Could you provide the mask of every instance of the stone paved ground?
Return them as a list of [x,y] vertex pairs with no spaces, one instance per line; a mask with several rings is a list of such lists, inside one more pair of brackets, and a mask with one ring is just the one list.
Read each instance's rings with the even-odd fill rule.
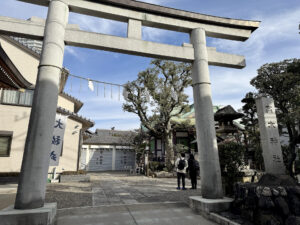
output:
[[15,200],[15,197],[17,188],[17,184],[7,184],[3,185],[0,185],[0,210],[7,207],[8,206],[13,204]]
[[[118,224],[127,225],[180,225],[184,224],[195,225],[216,225],[192,211],[187,204],[189,196],[200,195],[200,190],[176,190],[176,178],[150,178],[143,176],[132,176],[122,173],[92,173],[90,183],[82,183],[81,182],[49,184],[47,185],[46,202],[57,202],[59,210],[57,212],[57,225],[81,225],[85,224],[94,225],[114,225]],[[17,189],[17,184],[5,185],[0,185],[0,210],[14,203],[15,194]],[[187,188],[190,188],[190,181],[186,180]]]
[[190,190],[190,180],[186,180],[188,190],[184,191],[180,190],[176,190],[177,184],[176,178],[150,178],[143,176],[131,176],[125,173],[120,173],[113,172],[109,173],[91,173],[91,183],[69,183],[49,184],[47,187],[46,202],[58,202],[58,208],[64,208],[84,206],[116,205],[125,204],[160,202],[188,202],[188,196],[200,195],[200,190]]
[[[176,190],[176,182],[177,182],[175,178],[150,178],[143,176],[127,176],[123,174],[113,174],[104,173],[100,175],[92,175],[93,182],[92,186],[93,192],[98,193],[93,195],[93,205],[118,204],[144,203],[153,202],[160,202],[179,201],[188,202],[188,196],[195,195],[200,195],[200,190],[192,190],[180,191]],[[189,181],[187,179],[187,187],[190,188]]]
[[204,218],[190,209],[185,203],[179,202],[175,203],[142,203],[126,205],[125,204],[119,205],[112,205],[88,207],[61,209],[57,211],[57,225],[186,225],[216,225],[216,224]]
[[[190,190],[190,180],[186,179],[186,187],[189,189],[185,191],[180,190],[176,190],[176,178],[151,178],[143,176],[134,176],[123,173],[111,172],[109,173],[91,173],[91,182],[89,183],[78,182],[68,183],[53,183],[47,185],[46,198],[46,202],[58,202],[58,209],[65,208],[87,206],[113,205],[142,203],[165,202],[188,202],[188,196],[200,195],[200,190]],[[0,185],[0,210],[14,203],[15,195],[17,188],[17,184],[8,184],[4,185]]]

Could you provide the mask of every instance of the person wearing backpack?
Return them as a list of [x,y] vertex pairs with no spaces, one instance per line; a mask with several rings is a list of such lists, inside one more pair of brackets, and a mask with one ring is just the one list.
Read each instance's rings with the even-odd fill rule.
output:
[[175,167],[177,172],[177,181],[178,185],[177,189],[180,190],[180,180],[182,180],[182,190],[186,190],[185,185],[185,178],[186,170],[188,166],[188,163],[186,159],[185,161],[185,153],[181,153],[181,156],[178,158],[177,159],[175,163]]
[[190,176],[192,188],[190,189],[197,189],[197,176],[199,172],[199,170],[200,170],[198,161],[196,160],[195,159],[193,154],[190,154],[190,156],[188,162],[188,171]]

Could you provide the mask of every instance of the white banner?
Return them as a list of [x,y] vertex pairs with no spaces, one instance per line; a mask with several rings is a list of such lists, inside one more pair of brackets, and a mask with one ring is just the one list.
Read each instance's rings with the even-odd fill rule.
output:
[[61,154],[62,146],[63,145],[64,133],[68,116],[63,115],[59,114],[56,114],[56,115],[53,134],[52,141],[51,149],[50,154],[50,166],[58,166],[59,162],[59,158]]

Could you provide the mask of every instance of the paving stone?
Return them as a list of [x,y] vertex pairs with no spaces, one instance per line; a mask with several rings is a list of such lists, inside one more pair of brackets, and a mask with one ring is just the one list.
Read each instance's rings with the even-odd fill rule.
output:
[[122,199],[123,203],[126,204],[136,204],[139,202],[137,200],[133,199]]

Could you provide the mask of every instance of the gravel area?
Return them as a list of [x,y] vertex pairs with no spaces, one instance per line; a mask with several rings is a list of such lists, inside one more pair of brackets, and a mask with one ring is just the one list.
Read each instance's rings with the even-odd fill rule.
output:
[[92,192],[91,183],[85,183],[76,182],[72,183],[65,183],[49,184],[47,185],[46,196],[46,202],[57,202],[58,206],[59,209],[64,208],[76,207],[85,206],[92,206]]

